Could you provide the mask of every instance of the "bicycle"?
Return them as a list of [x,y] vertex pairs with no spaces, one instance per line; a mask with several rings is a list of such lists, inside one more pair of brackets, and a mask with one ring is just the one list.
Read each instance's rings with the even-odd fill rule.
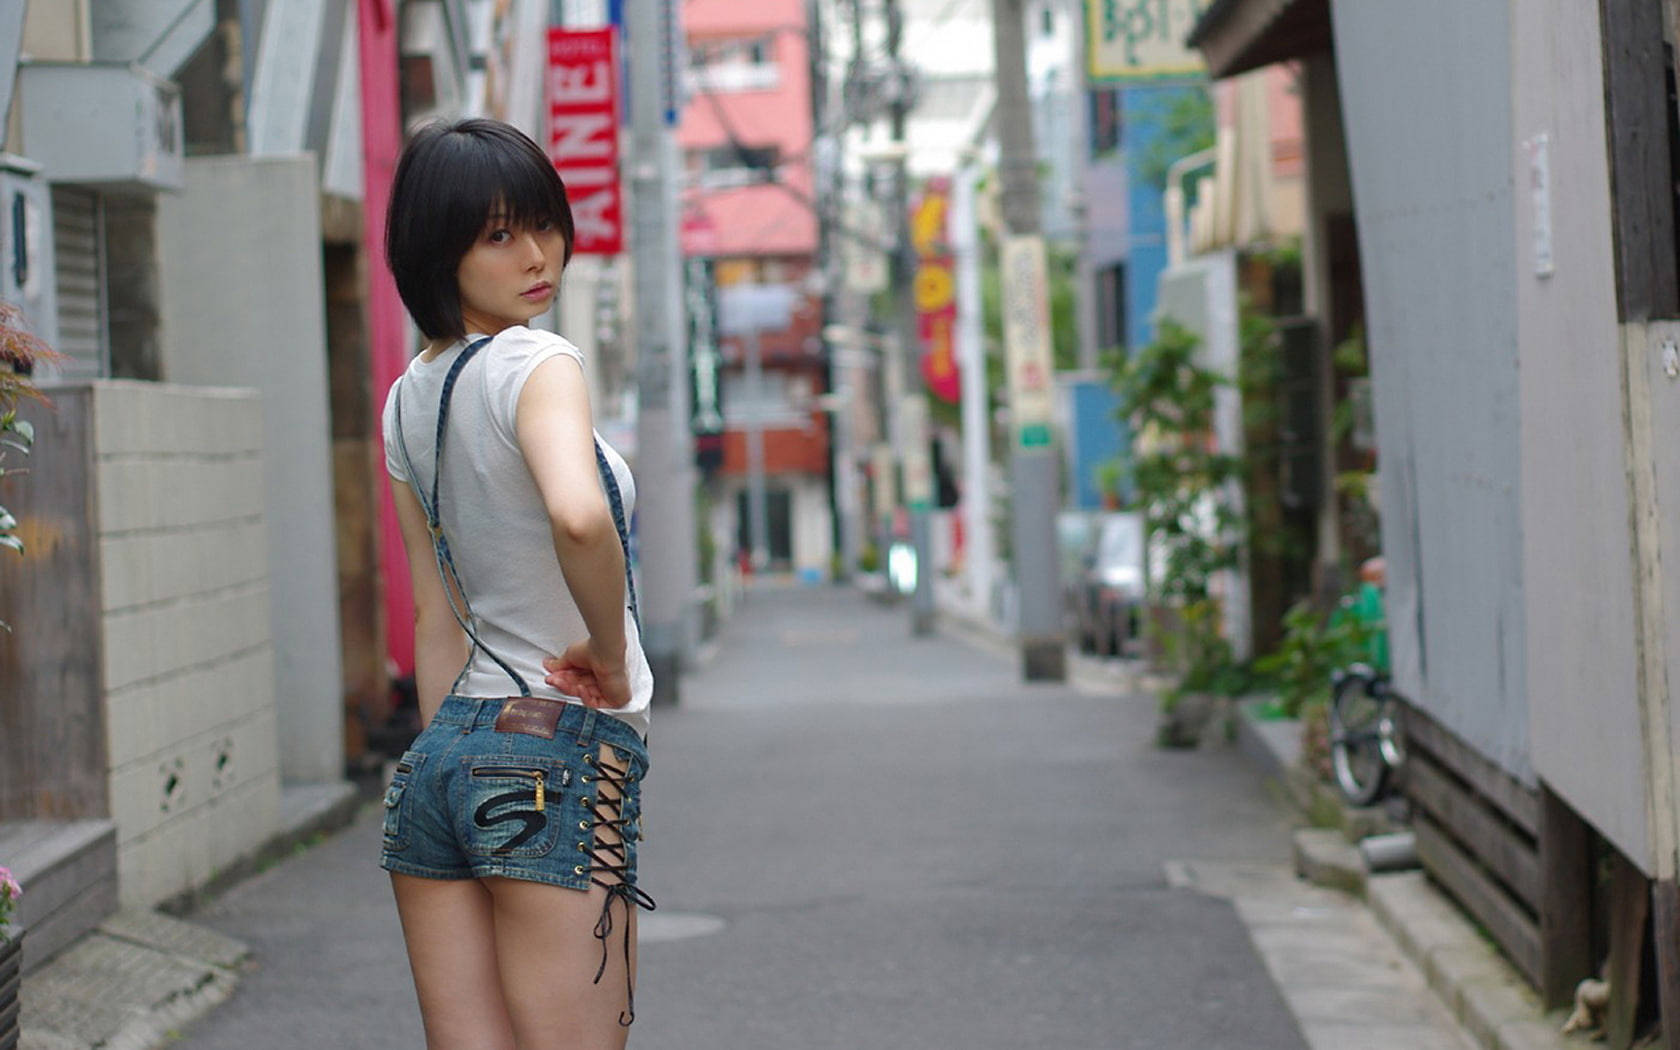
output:
[[1365,664],[1353,664],[1332,674],[1332,697],[1329,714],[1332,769],[1339,790],[1352,806],[1370,806],[1379,800],[1393,787],[1394,775],[1405,759],[1400,725],[1398,696],[1391,689],[1388,675]]
[[1362,586],[1345,600],[1336,614],[1356,621],[1367,634],[1369,662],[1356,662],[1333,672],[1329,724],[1332,769],[1339,791],[1351,805],[1370,806],[1382,798],[1394,787],[1395,773],[1405,760],[1399,695],[1392,690],[1388,670],[1388,653],[1382,587],[1385,573],[1382,558],[1372,558],[1361,567]]

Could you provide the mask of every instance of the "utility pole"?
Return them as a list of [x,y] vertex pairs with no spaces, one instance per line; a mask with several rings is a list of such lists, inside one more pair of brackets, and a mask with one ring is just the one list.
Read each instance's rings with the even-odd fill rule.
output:
[[891,270],[896,318],[898,359],[895,363],[902,381],[900,397],[890,407],[899,420],[897,440],[916,565],[916,580],[911,605],[912,635],[929,636],[934,626],[933,567],[931,536],[932,484],[925,395],[920,372],[919,335],[916,322],[914,296],[915,263],[909,226],[907,117],[912,104],[909,76],[900,59],[904,19],[897,0],[884,0],[892,141],[894,145],[894,178],[889,196],[895,245]]
[[995,123],[999,140],[1003,216],[1007,234],[1001,264],[1010,396],[1011,535],[1019,614],[1018,636],[1024,680],[1060,681],[1066,679],[1065,650],[1062,628],[1056,515],[1060,504],[1058,465],[1051,424],[1053,364],[1048,304],[1048,287],[1031,112],[1026,74],[1023,0],[992,0],[998,103]]
[[639,412],[637,422],[637,527],[641,585],[642,643],[655,679],[654,703],[675,705],[679,697],[679,676],[692,640],[693,597],[697,578],[693,491],[695,482],[689,415],[688,375],[674,175],[680,168],[673,130],[679,99],[675,64],[679,30],[674,0],[627,0],[626,9],[631,129],[630,191],[632,214],[630,245],[634,274]]

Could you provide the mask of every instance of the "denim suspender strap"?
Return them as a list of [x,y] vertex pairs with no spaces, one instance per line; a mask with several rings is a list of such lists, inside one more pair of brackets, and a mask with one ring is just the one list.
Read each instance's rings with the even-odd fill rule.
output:
[[[434,448],[434,474],[429,501],[421,486],[407,449],[402,420],[402,397],[398,391],[395,408],[398,449],[411,487],[425,512],[439,570],[452,612],[477,649],[481,649],[514,681],[522,696],[530,696],[529,688],[521,677],[480,639],[474,627],[471,608],[442,530],[439,489],[447,416],[454,385],[467,362],[490,340],[487,336],[464,348],[446,375],[441,394]],[[627,604],[639,630],[640,624],[636,592],[630,562],[628,531],[620,488],[598,439],[594,442],[597,465],[625,560]],[[467,671],[464,666],[451,689],[457,687]],[[460,607],[456,601],[456,593],[460,595]]]
[[[402,419],[402,397],[399,389],[396,399],[396,434],[398,447],[409,482],[424,510],[438,568],[451,609],[457,621],[472,641],[475,650],[482,650],[513,680],[521,696],[531,696],[529,687],[517,672],[483,643],[476,630],[471,607],[442,529],[439,499],[439,484],[448,410],[455,383],[465,365],[489,340],[487,336],[464,348],[447,373],[443,384],[438,415],[434,448],[434,473],[429,500],[421,486],[407,448]],[[451,686],[451,693],[457,689],[472,661],[471,654]]]
[[636,589],[631,566],[631,554],[629,546],[628,530],[621,492],[615,474],[606,458],[601,442],[597,439],[594,444],[599,474],[608,499],[614,523],[624,554],[626,573],[626,590],[628,606],[639,633],[641,627]]

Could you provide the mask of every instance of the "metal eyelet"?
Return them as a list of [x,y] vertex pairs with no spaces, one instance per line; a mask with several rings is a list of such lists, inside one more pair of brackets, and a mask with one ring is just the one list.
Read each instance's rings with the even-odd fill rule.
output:
[[592,799],[586,796],[581,799],[581,803],[583,806],[588,807],[592,805]]
[[585,868],[580,865],[574,867],[574,873],[580,876],[585,874]]
[[585,842],[581,841],[577,843],[577,847],[578,851],[583,852],[587,852],[588,848]]

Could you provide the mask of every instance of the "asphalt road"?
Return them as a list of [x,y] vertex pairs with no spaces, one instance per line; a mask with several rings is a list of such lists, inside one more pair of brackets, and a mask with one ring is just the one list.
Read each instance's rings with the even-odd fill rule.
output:
[[[655,711],[640,882],[661,906],[644,920],[633,1047],[654,1050],[925,1048],[929,1050],[1302,1048],[1307,1045],[1230,901],[1168,886],[1162,866],[1170,860],[1287,865],[1289,817],[1245,758],[1225,747],[1178,753],[1155,749],[1152,700],[1019,683],[1014,662],[945,637],[909,638],[908,615],[837,588],[757,591],[724,631],[714,655],[684,682],[682,706]],[[191,918],[251,943],[256,962],[232,1000],[182,1034],[180,1050],[278,1050],[283,1047],[412,1048],[424,1045],[387,885],[376,865],[378,816],[370,809],[348,830],[233,889]]]

